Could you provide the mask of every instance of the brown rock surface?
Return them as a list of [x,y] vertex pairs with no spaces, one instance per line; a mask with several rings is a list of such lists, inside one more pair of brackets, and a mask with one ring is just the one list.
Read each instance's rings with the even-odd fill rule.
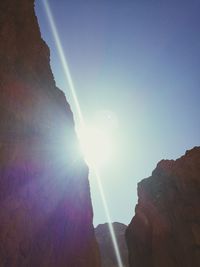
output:
[[157,164],[157,168],[153,171],[152,176],[140,182],[138,186],[138,202],[135,215],[127,229],[126,235],[129,252],[130,267],[200,267],[200,147],[196,147],[191,150],[186,152],[184,156],[176,160],[164,160]]
[[0,267],[99,267],[99,256],[92,223],[92,210],[88,180],[88,170],[79,153],[74,128],[73,116],[64,95],[55,85],[49,62],[49,49],[41,37],[36,17],[34,11],[34,0],[2,0],[0,6],[0,150]]
[[[108,223],[104,223],[106,224],[101,224],[96,227],[95,229],[95,233],[99,247],[101,256],[102,266],[103,267],[119,267],[117,261],[115,252],[108,225]],[[121,223],[116,222],[112,224],[115,234],[120,253],[121,258],[123,263],[123,267],[128,267],[128,251],[125,239],[125,231],[127,227],[127,226]]]

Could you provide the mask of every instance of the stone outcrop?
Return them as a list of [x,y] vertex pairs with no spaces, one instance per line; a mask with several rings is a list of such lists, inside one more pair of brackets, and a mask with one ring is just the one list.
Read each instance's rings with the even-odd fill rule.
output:
[[[95,229],[95,233],[99,247],[101,256],[102,266],[103,267],[119,267],[117,261],[115,252],[114,248],[108,225],[108,223],[104,223],[106,224],[101,224],[96,227]],[[120,253],[121,258],[123,263],[123,267],[128,267],[128,251],[125,239],[125,231],[127,227],[127,226],[121,223],[116,222],[112,224],[116,238]]]
[[129,252],[130,267],[196,267],[200,266],[200,147],[196,147],[191,150],[186,152],[184,156],[176,160],[164,160],[157,164],[157,168],[153,171],[152,176],[140,182],[138,186],[138,203],[135,211],[135,215],[127,229],[126,235]]
[[34,0],[2,0],[0,4],[0,242],[0,267],[100,267],[99,256],[92,221],[93,217],[88,180],[88,170],[78,150],[78,144],[75,133],[72,113],[63,93],[56,87],[49,63],[50,59],[49,49],[41,37],[36,16],[34,12]]

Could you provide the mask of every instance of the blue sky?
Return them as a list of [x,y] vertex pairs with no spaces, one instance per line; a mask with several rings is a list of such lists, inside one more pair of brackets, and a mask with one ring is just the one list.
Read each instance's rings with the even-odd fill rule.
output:
[[[200,15],[200,1],[191,0],[186,1],[139,0],[88,0],[84,1],[76,0],[49,0],[50,5],[67,60],[69,65],[84,118],[89,122],[97,120],[99,114],[111,114],[113,120],[117,121],[117,126],[113,134],[113,138],[115,146],[115,154],[108,164],[101,170],[101,175],[105,193],[112,220],[128,224],[131,220],[137,200],[137,182],[146,177],[150,176],[158,161],[162,159],[174,159],[184,154],[186,150],[200,144]],[[43,6],[42,1],[36,0],[36,9],[43,37],[51,49],[51,63],[57,86],[63,90],[76,116],[76,112],[69,89],[65,82],[64,75],[50,27]],[[106,219],[100,196],[95,179],[90,175],[90,181],[94,212],[94,224],[103,223]]]

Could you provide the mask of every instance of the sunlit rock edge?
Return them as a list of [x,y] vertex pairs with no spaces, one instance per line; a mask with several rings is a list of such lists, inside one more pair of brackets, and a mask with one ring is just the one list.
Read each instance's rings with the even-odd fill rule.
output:
[[78,151],[78,144],[74,129],[74,123],[72,113],[63,93],[56,86],[50,66],[50,56],[49,49],[41,37],[36,16],[34,12],[34,0],[7,0],[0,2],[0,131],[0,261],[1,267],[48,267],[100,267],[99,255],[92,222],[93,216],[88,179],[88,169]]

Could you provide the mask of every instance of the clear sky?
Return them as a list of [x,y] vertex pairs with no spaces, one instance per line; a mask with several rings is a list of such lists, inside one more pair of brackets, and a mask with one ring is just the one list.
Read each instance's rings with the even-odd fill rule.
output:
[[[99,118],[107,120],[109,116],[115,126],[112,135],[114,152],[110,159],[101,171],[101,178],[112,220],[128,224],[133,216],[135,205],[137,201],[137,182],[146,177],[150,176],[158,161],[162,159],[174,159],[184,154],[186,150],[200,144],[200,4],[200,0],[66,0],[49,0],[50,5],[74,82],[77,94],[85,120],[89,122],[98,122]],[[65,82],[64,75],[55,44],[44,9],[42,0],[36,0],[36,9],[43,37],[51,49],[51,64],[57,85],[64,91],[76,117],[74,104],[68,87]],[[91,174],[90,179],[92,198],[94,210],[94,224],[104,223],[106,219],[104,210],[95,179]]]

